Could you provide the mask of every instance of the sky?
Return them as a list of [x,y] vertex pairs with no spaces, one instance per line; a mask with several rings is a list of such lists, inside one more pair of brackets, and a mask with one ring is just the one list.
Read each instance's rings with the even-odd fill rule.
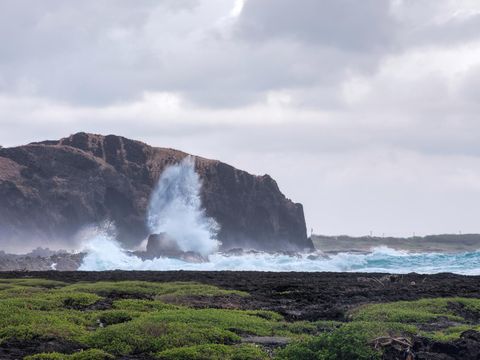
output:
[[478,217],[480,198],[480,6],[479,0],[87,0],[4,0],[0,1],[0,146],[14,146],[34,141],[62,138],[78,131],[119,135],[147,142],[155,146],[176,148],[201,156],[218,159],[255,174],[271,174],[287,197],[303,204],[309,233],[331,234],[403,236],[437,233],[480,232]]

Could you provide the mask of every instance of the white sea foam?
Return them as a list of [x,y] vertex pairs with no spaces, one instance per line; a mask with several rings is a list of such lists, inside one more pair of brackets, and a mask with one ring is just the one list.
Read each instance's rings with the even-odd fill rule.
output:
[[180,270],[219,271],[223,270],[252,271],[302,271],[309,272],[324,271],[347,272],[373,272],[406,273],[412,272],[425,273],[451,272],[461,274],[480,275],[480,251],[454,254],[424,253],[413,254],[384,247],[375,248],[372,252],[366,254],[350,253],[345,252],[326,257],[309,254],[298,254],[294,256],[283,254],[257,253],[249,253],[242,255],[230,256],[220,253],[210,255],[209,262],[201,263],[191,263],[177,259],[169,258],[158,258],[151,260],[143,260],[125,250],[112,238],[104,234],[98,234],[89,244],[86,255],[79,270],[101,271],[106,270]]
[[201,184],[199,177],[196,173],[193,158],[187,157],[181,163],[168,167],[162,174],[152,196],[148,211],[147,222],[151,233],[166,233],[178,242],[179,247],[184,251],[195,251],[209,258],[207,263],[193,263],[171,258],[156,258],[152,260],[145,260],[124,249],[115,240],[115,227],[107,223],[96,229],[86,229],[81,235],[88,240],[84,249],[87,253],[81,265],[80,270],[100,271],[105,270],[206,270],[302,271],[311,272],[317,271],[406,273],[410,272],[427,273],[450,272],[465,274],[480,274],[480,251],[454,254],[430,253],[422,253],[414,254],[389,248],[384,246],[375,248],[369,253],[354,253],[344,252],[326,257],[319,254],[299,254],[292,256],[285,254],[255,253],[246,253],[242,255],[226,255],[218,252],[219,244],[216,238],[218,226],[214,220],[207,217],[201,206],[200,194]]

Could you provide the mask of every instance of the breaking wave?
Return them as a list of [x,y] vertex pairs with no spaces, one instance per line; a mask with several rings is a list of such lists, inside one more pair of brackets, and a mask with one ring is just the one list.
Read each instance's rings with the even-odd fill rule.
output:
[[312,272],[325,271],[346,272],[429,273],[450,272],[462,274],[480,274],[480,251],[453,254],[441,253],[411,253],[395,250],[385,247],[378,247],[367,253],[344,252],[326,256],[320,252],[307,254],[296,254],[252,252],[246,252],[239,254],[226,254],[218,251],[220,244],[217,238],[219,227],[214,219],[207,217],[202,207],[200,198],[201,182],[196,170],[193,157],[186,157],[183,161],[164,170],[152,195],[148,209],[147,224],[152,234],[165,234],[176,242],[181,251],[200,253],[207,262],[190,262],[175,258],[161,257],[145,259],[128,250],[123,249],[116,240],[115,227],[107,223],[99,228],[89,229],[84,235],[88,240],[84,249],[86,253],[79,270],[101,271],[108,270],[202,270],[222,271],[226,270],[249,271],[299,271]]
[[147,222],[151,234],[157,234],[164,233],[174,240],[182,251],[192,251],[207,256],[218,250],[219,244],[216,237],[219,229],[218,225],[214,219],[207,217],[201,205],[200,191],[202,185],[199,177],[195,170],[194,157],[188,156],[178,164],[167,167],[160,176],[157,186],[153,193],[148,207]]
[[320,253],[287,255],[288,254],[274,254],[258,252],[239,255],[228,255],[217,252],[209,256],[209,261],[202,263],[191,263],[177,259],[160,257],[150,260],[144,260],[128,251],[124,250],[115,240],[104,234],[98,234],[90,243],[87,254],[79,270],[99,271],[110,270],[161,270],[234,271],[294,271],[317,272],[321,271],[342,272],[362,272],[405,273],[414,272],[426,274],[444,272],[472,275],[480,275],[480,251],[453,254],[433,253],[409,253],[395,250],[385,247],[374,248],[370,253],[351,253],[347,252],[326,256]]

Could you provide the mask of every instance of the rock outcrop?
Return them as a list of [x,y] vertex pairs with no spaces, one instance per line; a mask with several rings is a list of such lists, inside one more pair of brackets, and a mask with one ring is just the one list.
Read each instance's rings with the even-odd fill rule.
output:
[[[189,154],[177,150],[151,147],[143,143],[112,135],[105,136],[81,133],[60,140],[40,142],[18,147],[0,149],[0,244],[28,246],[30,242],[36,246],[62,244],[72,240],[77,231],[87,224],[97,223],[105,219],[112,220],[117,226],[119,239],[126,247],[134,247],[149,235],[145,219],[149,197],[161,173],[168,165],[177,163]],[[208,216],[215,218],[221,226],[219,236],[223,249],[242,247],[263,250],[295,250],[312,249],[313,245],[307,237],[302,205],[293,203],[281,193],[275,181],[269,175],[255,176],[218,161],[196,157],[196,169],[202,180],[202,202]]]
[[[420,336],[414,337],[412,344],[408,352],[404,347],[393,344],[388,346],[385,350],[382,359],[385,360],[408,359],[429,360],[478,360],[480,356],[480,332],[472,330],[462,332],[459,339],[448,341],[437,341]],[[406,356],[409,352],[410,357]]]
[[145,251],[138,251],[133,253],[143,259],[152,259],[161,257],[165,257],[177,259],[192,263],[198,263],[207,262],[208,260],[196,252],[190,251],[182,251],[175,240],[171,238],[165,233],[153,234],[148,237],[146,249]]
[[0,251],[0,271],[49,271],[53,270],[64,271],[74,271],[78,269],[81,264],[86,253],[52,252],[50,255],[37,255],[33,252],[24,255],[10,254]]

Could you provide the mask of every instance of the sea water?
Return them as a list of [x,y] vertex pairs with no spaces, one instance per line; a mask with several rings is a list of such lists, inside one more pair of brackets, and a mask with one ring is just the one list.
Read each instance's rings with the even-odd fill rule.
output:
[[429,274],[444,272],[472,275],[480,275],[480,251],[459,253],[411,253],[395,250],[385,247],[373,248],[371,252],[362,254],[346,252],[329,255],[318,254],[314,257],[310,253],[290,255],[280,253],[276,254],[259,252],[240,255],[229,255],[218,252],[208,255],[208,262],[200,263],[193,263],[171,258],[160,257],[152,260],[144,260],[125,250],[113,239],[100,234],[92,240],[86,249],[87,253],[79,270],[101,271],[106,270],[178,270],[219,271],[223,270],[240,271],[296,271],[315,272],[320,271],[343,272],[365,272],[408,273],[413,272]]
[[146,221],[151,233],[165,233],[176,240],[181,250],[197,252],[203,255],[208,261],[201,263],[193,263],[171,258],[160,257],[152,260],[144,260],[123,248],[115,239],[115,231],[106,231],[98,228],[90,232],[83,249],[87,254],[84,258],[79,270],[101,271],[106,270],[197,270],[304,271],[308,272],[319,271],[352,272],[428,273],[451,272],[461,274],[480,274],[480,251],[460,253],[412,253],[381,247],[374,248],[368,253],[343,252],[326,256],[320,252],[313,254],[309,253],[290,255],[279,253],[248,252],[242,255],[227,255],[218,251],[220,245],[216,236],[219,228],[214,219],[207,217],[202,207],[200,198],[201,182],[195,170],[195,163],[193,157],[186,157],[183,161],[164,170],[151,197]]

